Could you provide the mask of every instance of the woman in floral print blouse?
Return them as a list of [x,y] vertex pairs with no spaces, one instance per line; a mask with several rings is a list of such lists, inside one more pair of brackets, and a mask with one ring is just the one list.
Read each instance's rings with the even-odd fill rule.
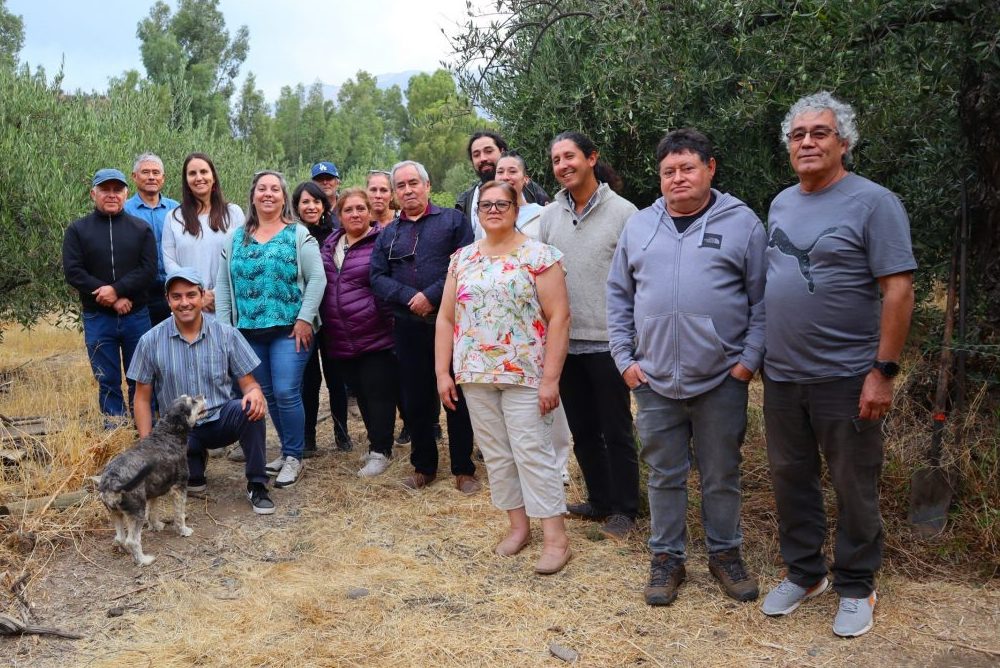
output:
[[[517,193],[509,184],[493,180],[480,188],[478,214],[486,236],[452,255],[437,322],[435,358],[439,393],[445,406],[452,409],[457,398],[456,382],[463,385],[477,444],[484,455],[494,504],[509,515],[510,531],[494,548],[499,557],[514,556],[530,542],[530,517],[541,519],[544,546],[534,571],[549,575],[562,569],[572,556],[564,526],[565,496],[550,433],[553,409],[559,404],[559,379],[568,344],[569,306],[559,250],[521,234],[514,225],[518,215]],[[453,364],[455,381],[448,372]]]

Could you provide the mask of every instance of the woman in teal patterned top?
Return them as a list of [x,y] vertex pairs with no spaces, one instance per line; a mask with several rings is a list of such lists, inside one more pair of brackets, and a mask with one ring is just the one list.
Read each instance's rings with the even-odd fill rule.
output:
[[281,441],[281,456],[267,465],[268,472],[276,476],[275,487],[292,486],[301,476],[304,441],[304,411],[301,399],[302,375],[314,344],[314,333],[319,324],[317,311],[327,282],[316,239],[292,219],[287,186],[281,174],[271,170],[256,174],[251,187],[249,213],[244,227],[235,229],[224,247],[217,285],[217,314],[220,319],[238,328],[248,340],[262,362],[254,372],[266,397],[271,418]]

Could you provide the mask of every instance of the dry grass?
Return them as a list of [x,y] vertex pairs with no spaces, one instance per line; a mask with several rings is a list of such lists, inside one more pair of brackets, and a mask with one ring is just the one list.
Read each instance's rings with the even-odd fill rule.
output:
[[[421,493],[406,492],[396,482],[406,470],[406,448],[399,449],[390,472],[371,482],[356,478],[359,453],[310,459],[306,476],[294,489],[273,492],[279,512],[266,518],[252,515],[240,493],[241,465],[214,459],[209,463],[210,498],[188,502],[193,536],[183,540],[170,533],[145,535],[146,551],[160,556],[153,566],[141,570],[111,548],[107,522],[96,501],[66,512],[2,520],[6,532],[0,547],[0,585],[8,585],[24,572],[38,621],[82,631],[88,638],[77,642],[29,639],[5,641],[12,665],[51,666],[305,666],[560,665],[547,651],[552,641],[579,651],[582,666],[735,665],[831,666],[862,662],[872,665],[994,666],[1000,659],[996,630],[1000,621],[1000,587],[976,574],[970,556],[990,553],[973,547],[943,553],[940,547],[965,538],[966,526],[954,520],[947,536],[932,544],[913,544],[899,514],[899,488],[909,477],[900,459],[900,432],[894,422],[886,473],[887,563],[881,578],[876,631],[857,641],[837,641],[828,630],[837,601],[828,594],[783,621],[764,618],[755,607],[726,600],[708,574],[695,492],[691,497],[689,578],[673,607],[656,609],[643,604],[641,590],[646,578],[645,521],[636,537],[623,545],[600,539],[591,523],[568,523],[576,556],[564,572],[545,579],[530,572],[541,542],[539,534],[521,556],[500,560],[490,551],[503,532],[503,516],[491,507],[487,493],[468,499],[453,489],[447,477]],[[54,414],[67,419],[65,431],[47,440],[52,462],[5,472],[0,480],[0,499],[72,489],[132,440],[123,429],[105,436],[96,409],[96,393],[78,334],[47,331],[29,336],[10,331],[0,349],[0,370],[34,359],[14,393],[0,396],[0,414]],[[759,393],[752,398],[744,468],[746,557],[765,587],[780,578],[773,506],[762,443]],[[567,496],[574,500],[583,494],[577,474]],[[361,425],[351,423],[356,442],[365,443]],[[368,589],[366,597],[349,598],[354,588]],[[104,616],[114,606],[123,617]],[[965,517],[964,498],[955,518]]]

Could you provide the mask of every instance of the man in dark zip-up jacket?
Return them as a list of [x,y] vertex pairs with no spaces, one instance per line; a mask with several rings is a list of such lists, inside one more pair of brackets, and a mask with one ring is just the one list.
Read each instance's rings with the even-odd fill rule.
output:
[[[121,389],[122,363],[127,369],[139,339],[150,327],[147,290],[157,273],[157,253],[154,233],[144,221],[124,213],[127,188],[124,173],[114,169],[101,169],[95,174],[90,195],[95,204],[94,211],[72,223],[65,232],[63,246],[63,269],[67,282],[80,293],[85,340],[93,372],[99,384],[99,402],[102,413],[109,417],[125,416],[124,398]],[[129,381],[129,408],[134,394],[134,383]],[[115,426],[118,422],[105,419],[106,426]]]

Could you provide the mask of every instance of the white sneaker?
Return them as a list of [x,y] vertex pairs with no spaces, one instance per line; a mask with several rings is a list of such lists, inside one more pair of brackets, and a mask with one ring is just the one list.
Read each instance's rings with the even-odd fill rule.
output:
[[281,455],[274,460],[266,464],[266,471],[268,475],[274,476],[278,474],[281,470],[285,462],[285,456]]
[[274,487],[279,488],[285,488],[293,486],[299,479],[304,468],[301,461],[291,456],[287,456],[274,482]]
[[357,475],[360,477],[374,477],[383,473],[389,468],[390,464],[389,458],[382,454],[377,452],[370,452],[365,458],[366,463],[363,468],[359,470]]

